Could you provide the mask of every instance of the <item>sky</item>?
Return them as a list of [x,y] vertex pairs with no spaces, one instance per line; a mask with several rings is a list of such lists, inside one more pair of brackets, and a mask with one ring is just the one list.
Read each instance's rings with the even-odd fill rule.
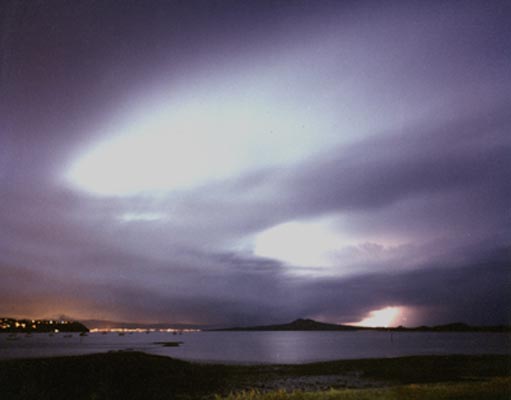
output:
[[66,316],[72,319],[221,326],[273,324],[304,318],[336,323],[415,326],[459,322],[481,325],[511,324],[511,114],[511,3],[504,1],[233,1],[3,0],[0,5],[0,315],[31,318]]

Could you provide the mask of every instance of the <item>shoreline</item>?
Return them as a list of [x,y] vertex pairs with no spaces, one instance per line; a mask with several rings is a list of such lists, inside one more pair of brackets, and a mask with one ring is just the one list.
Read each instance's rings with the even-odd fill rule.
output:
[[22,359],[0,360],[0,386],[5,398],[24,399],[93,399],[206,399],[249,391],[264,393],[280,390],[287,392],[299,391],[318,392],[333,389],[341,390],[348,389],[366,390],[413,384],[433,384],[451,382],[482,382],[497,378],[511,378],[511,355],[475,355],[417,356],[331,361],[302,364],[266,364],[250,365],[216,364],[193,362],[139,352],[120,351],[87,355]]

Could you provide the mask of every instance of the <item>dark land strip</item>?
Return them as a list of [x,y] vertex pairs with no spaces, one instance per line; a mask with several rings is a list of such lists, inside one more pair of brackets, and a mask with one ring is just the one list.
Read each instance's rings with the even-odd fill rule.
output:
[[298,390],[315,391],[333,388],[375,388],[406,384],[449,382],[478,382],[497,377],[511,377],[511,356],[501,355],[483,355],[421,356],[381,359],[346,360],[296,365],[232,365],[192,363],[165,357],[133,352],[115,352],[103,354],[19,360],[0,360],[0,399],[9,399],[200,399],[255,389],[264,392],[280,389],[288,391]]

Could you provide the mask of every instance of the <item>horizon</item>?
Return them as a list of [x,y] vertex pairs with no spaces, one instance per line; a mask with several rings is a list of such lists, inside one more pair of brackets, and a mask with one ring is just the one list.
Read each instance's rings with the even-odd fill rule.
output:
[[511,327],[511,325],[506,324],[488,325],[474,325],[461,321],[455,321],[434,325],[418,325],[414,326],[400,325],[387,326],[385,325],[361,325],[341,323],[337,323],[329,321],[316,320],[308,318],[297,318],[291,321],[277,323],[257,325],[228,326],[205,325],[168,323],[162,322],[146,323],[100,320],[79,320],[67,317],[65,318],[22,318],[0,317],[0,319],[14,319],[20,321],[53,321],[58,323],[59,321],[76,322],[84,324],[87,328],[93,331],[113,330],[148,329],[164,330],[173,329],[178,330],[183,329],[212,330],[221,329],[246,328],[272,326],[286,325],[298,322],[305,321],[329,325],[349,327],[365,329],[397,329],[402,328],[406,329],[429,328],[433,328],[454,325],[463,325],[472,328],[488,328]]
[[72,316],[76,320],[132,321],[136,323],[224,326],[275,324],[299,316],[346,325],[435,326],[462,320],[473,326],[511,325],[511,115],[511,8],[508,2],[389,2],[231,1],[63,2],[39,3],[9,0],[0,3],[0,283],[0,314],[17,317]]

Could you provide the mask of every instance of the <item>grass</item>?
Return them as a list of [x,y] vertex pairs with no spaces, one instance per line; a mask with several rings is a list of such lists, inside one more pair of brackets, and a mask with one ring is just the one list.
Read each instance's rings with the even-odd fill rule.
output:
[[449,355],[447,356],[413,356],[393,358],[345,360],[289,366],[288,371],[293,374],[306,375],[312,375],[336,373],[346,373],[350,371],[362,371],[365,377],[396,383],[426,383],[456,381],[472,377],[481,378],[488,378],[498,376],[511,376],[511,357],[503,355]]
[[[97,400],[121,399],[168,400],[212,399],[218,396],[232,400],[259,399],[269,400],[292,399],[416,399],[511,399],[509,383],[511,376],[511,356],[428,356],[365,360],[350,360],[298,365],[260,365],[256,366],[222,365],[191,363],[166,357],[133,352],[118,352],[92,355],[18,360],[0,360],[0,399],[33,400],[57,399]],[[314,382],[318,377],[332,377],[344,376],[356,377],[356,381],[381,387],[369,389],[345,390],[345,387],[355,387],[349,379],[336,387],[334,391],[313,392],[319,387],[313,385],[292,386],[289,382]],[[274,390],[281,388],[292,390],[297,387],[310,391],[287,394]]]
[[494,378],[488,381],[480,382],[446,383],[438,384],[413,384],[373,389],[335,389],[319,392],[304,392],[296,391],[289,393],[281,390],[264,393],[256,391],[241,392],[222,397],[217,395],[216,400],[372,400],[376,399],[383,400],[477,400],[511,400],[511,378]]

